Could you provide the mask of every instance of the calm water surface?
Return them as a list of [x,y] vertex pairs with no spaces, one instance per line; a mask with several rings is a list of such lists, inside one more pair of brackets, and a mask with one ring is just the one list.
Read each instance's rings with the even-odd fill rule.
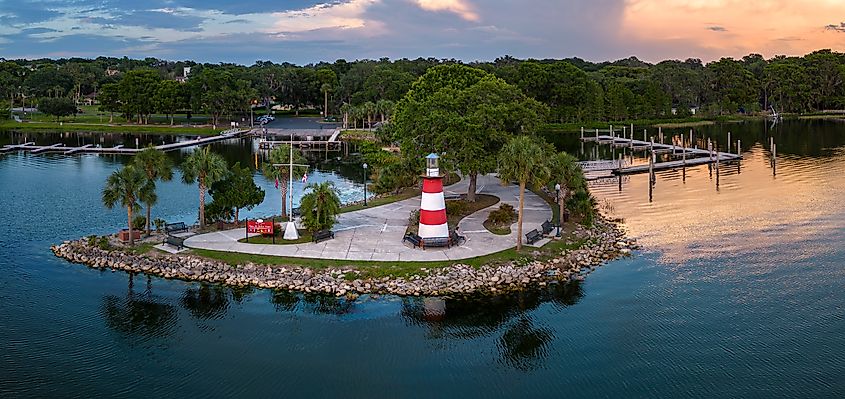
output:
[[[52,257],[50,244],[88,234],[113,232],[125,222],[123,211],[103,209],[98,195],[105,177],[126,162],[122,157],[0,154],[0,268],[0,396],[7,397],[291,396],[382,397],[845,397],[845,250],[843,244],[845,212],[845,123],[791,123],[771,129],[761,124],[733,124],[696,129],[696,135],[724,141],[728,130],[742,140],[744,161],[738,166],[721,165],[718,181],[706,166],[689,170],[659,172],[650,200],[646,174],[624,179],[620,193],[617,180],[594,183],[593,190],[607,212],[624,219],[626,227],[647,248],[635,257],[605,265],[580,284],[485,300],[447,300],[445,317],[430,317],[425,309],[442,305],[435,301],[389,297],[348,300],[257,290],[239,290],[88,269]],[[169,220],[195,220],[197,188],[176,182],[162,184],[157,214]],[[360,195],[359,167],[328,164],[313,178],[335,180],[350,200]],[[232,162],[250,163],[254,146],[247,140],[214,145]],[[271,183],[257,177],[269,194],[252,216],[274,213],[278,196]],[[768,136],[779,144],[776,175],[769,161]],[[581,153],[577,138],[556,137],[558,146]],[[0,134],[0,142],[21,141],[17,135]],[[99,140],[71,135],[61,140]],[[40,137],[39,142],[60,140],[53,135]],[[105,137],[114,142],[135,138]],[[594,152],[587,144],[582,157]],[[148,141],[173,139],[149,136]]]

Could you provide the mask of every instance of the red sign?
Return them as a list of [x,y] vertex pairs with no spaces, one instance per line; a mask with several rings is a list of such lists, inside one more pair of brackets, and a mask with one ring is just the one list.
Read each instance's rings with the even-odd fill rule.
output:
[[272,221],[254,221],[250,220],[247,224],[247,233],[256,233],[268,235],[273,235],[274,229]]

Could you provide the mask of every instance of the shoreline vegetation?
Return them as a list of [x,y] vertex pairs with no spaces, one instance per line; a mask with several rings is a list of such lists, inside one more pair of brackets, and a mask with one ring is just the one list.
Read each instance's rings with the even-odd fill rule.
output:
[[52,246],[51,250],[58,257],[93,268],[148,274],[169,279],[214,283],[237,287],[253,286],[258,288],[275,289],[353,297],[362,294],[389,294],[405,296],[420,296],[494,294],[580,280],[597,267],[611,260],[630,255],[632,250],[638,248],[636,241],[625,237],[625,232],[615,223],[598,215],[592,227],[577,226],[574,231],[539,248],[512,249],[481,257],[451,262],[398,262],[346,261],[279,257],[197,250],[174,255],[152,250],[149,245],[143,244],[135,248],[112,247],[111,239],[93,236]]

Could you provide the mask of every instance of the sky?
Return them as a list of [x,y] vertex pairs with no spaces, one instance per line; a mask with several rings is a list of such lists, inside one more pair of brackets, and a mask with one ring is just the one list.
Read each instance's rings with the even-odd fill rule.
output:
[[127,56],[133,58],[154,57],[171,60],[193,60],[201,62],[232,62],[249,65],[259,60],[303,64],[341,59],[415,58],[420,57],[454,58],[466,61],[491,60],[506,55],[521,58],[557,58],[578,57],[593,61],[615,60],[632,56],[652,62],[668,59],[698,58],[707,61],[756,53],[769,57],[780,55],[802,55],[824,47],[845,52],[845,0],[367,0],[145,0],[0,0],[0,57],[9,58]]

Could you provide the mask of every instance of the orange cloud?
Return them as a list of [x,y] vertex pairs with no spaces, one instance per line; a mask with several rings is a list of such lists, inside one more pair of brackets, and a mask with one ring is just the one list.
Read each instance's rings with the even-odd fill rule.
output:
[[416,0],[417,5],[421,8],[428,11],[446,11],[454,13],[458,15],[462,18],[469,21],[477,21],[480,19],[479,15],[475,12],[474,7],[466,0]]
[[690,57],[704,49],[713,54],[740,56],[750,53],[761,53],[766,56],[783,55],[800,55],[822,48],[845,49],[845,34],[827,26],[839,26],[845,16],[842,0],[815,0],[811,6],[802,1],[778,0],[760,0],[751,2],[743,0],[627,0],[620,34],[640,42],[658,42],[671,43],[676,47],[687,44]]

